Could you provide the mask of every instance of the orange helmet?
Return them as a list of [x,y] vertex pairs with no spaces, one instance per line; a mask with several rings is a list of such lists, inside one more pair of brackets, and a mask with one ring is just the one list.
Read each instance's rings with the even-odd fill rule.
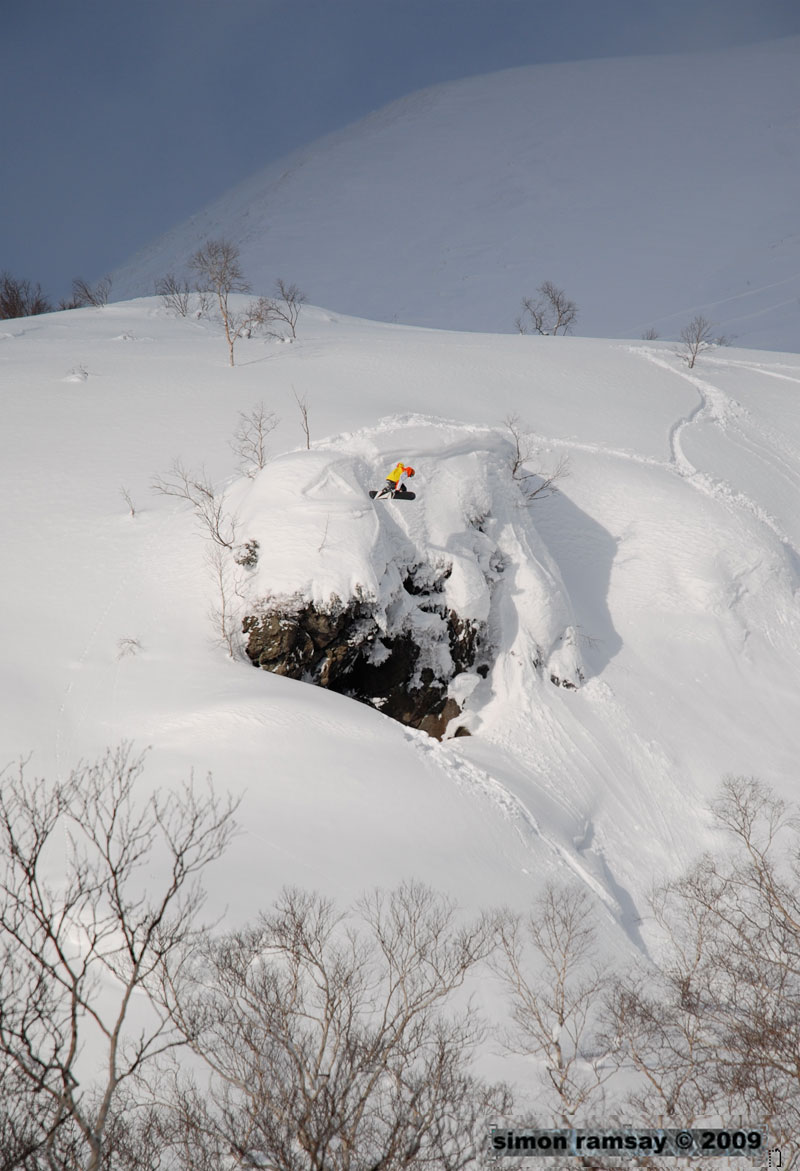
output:
[[406,475],[409,477],[413,477],[415,474],[415,470],[411,466],[406,466],[405,469]]

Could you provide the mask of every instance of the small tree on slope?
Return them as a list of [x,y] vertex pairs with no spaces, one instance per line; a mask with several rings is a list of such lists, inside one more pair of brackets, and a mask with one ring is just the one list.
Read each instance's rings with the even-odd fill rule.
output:
[[521,334],[528,334],[531,330],[545,336],[571,333],[578,312],[576,304],[566,296],[565,292],[548,280],[538,287],[538,298],[522,298],[522,312],[515,321],[516,327]]
[[[78,768],[67,780],[53,783],[30,777],[25,767],[0,775],[0,1076],[4,1090],[0,1097],[0,1167],[12,1144],[28,1159],[17,1167],[105,1169],[111,1129],[119,1123],[121,1103],[155,1058],[181,1043],[181,1035],[152,998],[162,967],[190,955],[204,931],[197,919],[203,896],[195,882],[207,864],[221,855],[231,835],[233,805],[219,801],[211,790],[199,796],[190,784],[181,791],[138,798],[138,784],[144,761],[124,745],[95,764]],[[82,1050],[87,1047],[98,1057],[96,1081],[88,1077]]]
[[679,336],[683,347],[682,356],[688,365],[689,369],[693,369],[699,354],[710,347],[713,327],[711,323],[702,315],[697,315],[682,329]]
[[483,1030],[472,1008],[452,1009],[451,1000],[493,944],[494,928],[488,917],[460,927],[450,904],[423,886],[407,884],[388,894],[377,893],[361,901],[357,914],[343,915],[322,896],[289,890],[255,926],[211,942],[193,970],[192,996],[168,995],[175,1022],[211,1071],[207,1090],[177,1076],[169,1140],[193,1168],[212,1152],[219,1166],[271,1167],[274,1171],[399,1171],[429,1167],[458,1170],[474,1165],[489,1123],[503,1118],[511,1104],[505,1087],[484,1085],[469,1073],[469,1057]]
[[674,1125],[691,1125],[692,1118],[714,1116],[730,1121],[740,1117],[769,1126],[770,1142],[781,1147],[784,1170],[800,1162],[800,838],[798,818],[761,783],[751,778],[728,778],[714,809],[719,825],[728,833],[732,848],[724,859],[708,855],[685,875],[667,885],[654,899],[654,913],[666,940],[659,981],[630,978],[620,983],[614,1000],[613,1027],[623,1039],[630,1064],[643,1076],[643,1091],[630,1101],[645,1118],[662,1115]]
[[244,277],[239,260],[239,250],[232,242],[225,240],[211,240],[196,252],[189,262],[189,266],[197,276],[199,288],[208,288],[216,298],[229,351],[230,366],[235,366],[234,349],[236,341],[249,333],[251,329],[263,324],[263,307],[260,301],[252,302],[242,310],[235,310],[230,300],[232,294],[249,292],[251,287]]

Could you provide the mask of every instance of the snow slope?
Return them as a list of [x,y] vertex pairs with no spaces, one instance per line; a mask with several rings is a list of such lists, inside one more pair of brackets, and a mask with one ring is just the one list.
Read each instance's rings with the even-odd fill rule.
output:
[[[207,238],[229,237],[240,246],[246,273],[259,293],[270,293],[277,276],[298,282],[316,303],[369,318],[454,329],[512,331],[521,301],[547,279],[564,288],[579,306],[578,334],[603,337],[638,337],[650,326],[672,339],[700,311],[740,345],[800,350],[800,226],[797,210],[800,181],[800,37],[775,42],[696,53],[533,66],[441,85],[412,94],[262,170],[144,250],[113,275],[115,297],[151,295],[157,278],[184,271],[189,258]],[[260,126],[253,124],[254,163],[258,162]]]
[[[295,344],[242,340],[232,370],[218,326],[168,317],[155,299],[3,323],[0,346],[3,589],[1,761],[33,753],[32,768],[54,776],[124,738],[151,746],[151,778],[161,786],[210,769],[218,786],[244,795],[238,844],[215,870],[214,902],[238,922],[290,881],[348,898],[368,886],[414,875],[456,895],[467,907],[502,901],[523,907],[548,875],[577,880],[594,891],[618,948],[646,946],[647,930],[640,925],[650,884],[714,842],[705,805],[726,772],[754,774],[794,798],[800,731],[800,508],[800,357],[714,349],[690,372],[669,345],[450,333],[385,325],[307,309]],[[462,681],[470,737],[435,742],[341,696],[263,672],[226,656],[208,616],[217,601],[204,541],[186,505],[148,490],[175,458],[208,471],[263,552],[251,589],[322,597],[358,585],[388,599],[393,574],[409,554],[451,562],[450,600],[489,623],[496,654],[489,677]],[[571,465],[560,494],[524,509],[507,469],[503,418],[511,411],[525,419],[539,449],[531,470],[547,470],[565,453]],[[228,442],[239,414],[260,400],[284,417],[273,437],[274,460],[257,479],[238,479]],[[363,493],[401,455],[416,465],[417,503],[370,502]],[[313,446],[305,449],[294,392],[307,397]],[[549,676],[571,674],[577,689],[554,686]]]

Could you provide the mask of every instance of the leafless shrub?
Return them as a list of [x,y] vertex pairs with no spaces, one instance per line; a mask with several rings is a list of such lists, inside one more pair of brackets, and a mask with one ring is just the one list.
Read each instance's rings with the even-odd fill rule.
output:
[[301,424],[306,440],[306,448],[310,450],[310,441],[309,410],[306,395],[300,396],[293,387],[294,397],[300,411],[301,419]]
[[782,1149],[783,1167],[800,1162],[800,836],[797,817],[759,781],[729,777],[713,810],[733,845],[723,858],[707,855],[688,873],[659,891],[653,902],[655,918],[665,934],[666,946],[659,991],[646,993],[640,981],[626,980],[617,992],[615,1019],[632,1063],[645,1077],[645,1088],[638,1105],[684,1121],[700,1115],[729,1119],[742,1115],[769,1125],[770,1140]]
[[[263,322],[269,329],[270,323],[281,322],[289,328],[292,339],[296,338],[296,328],[302,307],[307,301],[307,297],[296,284],[287,282],[280,277],[276,283],[276,294],[271,298],[261,298],[259,303],[261,307],[261,314]],[[279,337],[283,334],[274,334]]]
[[222,498],[218,495],[202,467],[199,472],[189,471],[180,460],[175,459],[166,477],[157,476],[152,483],[153,491],[188,501],[192,506],[196,516],[207,535],[214,543],[231,550],[235,545],[237,528],[235,519],[226,512]]
[[190,997],[165,989],[175,1023],[211,1071],[208,1092],[179,1077],[172,1099],[177,1141],[191,1156],[212,1151],[219,1167],[226,1157],[246,1166],[295,1171],[299,1168],[338,1171],[435,1167],[455,1170],[474,1165],[488,1123],[506,1115],[511,1101],[505,1087],[483,1085],[469,1071],[470,1058],[484,1031],[473,1008],[453,1009],[450,1000],[492,946],[493,926],[487,917],[459,927],[453,906],[422,886],[407,884],[388,894],[377,893],[360,902],[357,914],[342,914],[324,897],[290,890],[255,926],[210,942],[192,969],[193,988]]
[[[154,1061],[182,1043],[181,1034],[151,994],[165,964],[179,987],[177,956],[186,959],[205,932],[197,920],[204,896],[196,883],[205,866],[223,852],[231,834],[233,805],[220,803],[210,788],[204,797],[189,783],[182,791],[139,798],[137,787],[144,761],[124,745],[95,764],[81,766],[65,781],[51,783],[29,776],[26,766],[0,777],[0,1069],[4,1074],[0,1134],[18,1145],[33,1144],[28,1167],[101,1170],[109,1153],[109,1128],[121,1096]],[[88,1041],[101,1055],[94,1084],[79,1063]],[[51,881],[52,861],[64,855]],[[152,868],[156,853],[162,865]]]
[[69,300],[60,304],[61,309],[71,309],[89,307],[104,307],[108,302],[113,281],[109,275],[100,280],[93,286],[83,278],[74,278],[72,282],[72,292]]
[[135,517],[136,513],[136,509],[129,490],[123,485],[120,489],[120,493],[128,508],[131,517]]
[[241,616],[237,598],[241,598],[240,583],[237,579],[234,565],[243,563],[234,560],[233,566],[227,552],[219,543],[212,543],[208,549],[207,558],[215,588],[214,602],[209,615],[218,638],[218,642],[227,650],[230,657],[235,659],[241,657]]
[[538,455],[534,440],[526,434],[519,416],[512,413],[503,421],[510,435],[511,453],[509,464],[512,476],[519,485],[526,502],[531,502],[535,499],[544,499],[558,491],[557,483],[569,475],[569,457],[562,454],[553,470],[545,472],[527,472],[524,467]]
[[656,340],[660,337],[658,330],[652,326],[646,329],[642,332],[641,337],[644,340]]
[[275,316],[286,323],[290,327],[292,339],[296,338],[296,327],[302,307],[307,301],[307,295],[294,283],[288,283],[279,277],[276,284]]
[[521,334],[527,334],[532,330],[541,335],[554,335],[570,333],[577,318],[578,311],[575,303],[566,296],[565,292],[548,280],[538,287],[538,298],[522,298],[522,313],[515,319],[515,326]]
[[584,890],[547,886],[525,921],[509,913],[503,922],[499,954],[490,960],[509,993],[513,1030],[506,1041],[509,1050],[536,1056],[543,1061],[542,1083],[548,1100],[553,1104],[563,1126],[572,1126],[603,1104],[604,1088],[618,1067],[617,1054],[601,1042],[599,1010],[610,979],[598,960],[593,906]]
[[161,296],[163,307],[168,311],[184,318],[188,315],[190,305],[191,291],[187,280],[181,279],[170,273],[157,281],[155,287],[156,295]]
[[141,652],[142,648],[141,642],[138,638],[130,636],[126,636],[119,639],[117,643],[117,659],[134,656]]
[[0,319],[16,319],[51,312],[52,306],[39,284],[33,285],[28,281],[15,278],[4,271],[0,276]]
[[239,469],[243,474],[252,477],[266,466],[268,455],[267,437],[279,426],[280,418],[272,411],[268,411],[261,401],[249,413],[239,412],[239,423],[232,438],[231,447],[240,460]]
[[682,329],[679,336],[683,347],[682,355],[690,370],[693,368],[699,355],[711,346],[713,326],[703,315],[697,315]]
[[204,286],[202,282],[196,282],[194,290],[197,300],[197,307],[195,315],[197,318],[206,317],[210,314],[213,302],[212,293],[210,289]]

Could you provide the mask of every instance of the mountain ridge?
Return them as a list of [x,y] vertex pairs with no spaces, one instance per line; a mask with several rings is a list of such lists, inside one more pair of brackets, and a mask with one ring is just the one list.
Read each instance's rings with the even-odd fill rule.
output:
[[152,295],[154,282],[168,271],[184,271],[191,253],[207,238],[227,236],[240,246],[244,270],[257,292],[269,292],[277,275],[299,283],[316,303],[350,315],[409,324],[493,332],[511,331],[522,300],[547,278],[564,288],[579,306],[578,334],[635,337],[649,326],[672,338],[699,311],[740,344],[795,351],[800,333],[800,227],[795,210],[800,178],[800,37],[735,49],[521,67],[425,88],[270,164],[155,242],[115,273],[115,296]]

